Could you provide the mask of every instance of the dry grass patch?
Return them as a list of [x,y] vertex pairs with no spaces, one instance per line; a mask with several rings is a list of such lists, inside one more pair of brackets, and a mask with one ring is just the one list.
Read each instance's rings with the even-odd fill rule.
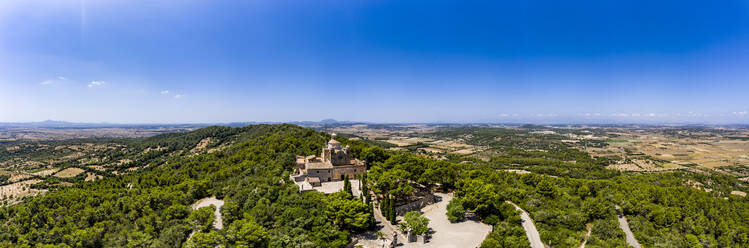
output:
[[419,148],[419,150],[423,150],[424,152],[431,153],[440,153],[444,152],[443,150],[436,148],[429,147],[427,148]]
[[116,164],[117,166],[125,164],[132,162],[132,160],[130,159],[123,159],[119,160]]
[[453,153],[464,155],[466,155],[474,153],[474,150],[472,149],[463,149],[455,151]]
[[166,149],[166,147],[156,146],[158,147],[154,148],[149,147],[143,150],[142,154],[146,154],[150,152],[151,151],[161,151]]
[[102,179],[103,177],[99,175],[97,175],[93,173],[87,172],[87,175],[84,181],[93,181]]
[[32,177],[32,175],[25,173],[11,173],[11,177],[7,180],[10,182],[18,182],[26,179]]
[[520,174],[527,174],[531,173],[530,171],[515,169],[508,169],[504,171]]
[[81,152],[75,152],[63,157],[63,159],[68,160],[77,159],[82,157],[86,155],[85,153]]
[[35,172],[32,172],[31,174],[44,177],[47,176],[54,174],[58,170],[55,168],[51,168],[53,169],[48,169]]
[[209,137],[201,140],[194,148],[190,150],[191,153],[195,153],[206,148],[213,140],[211,137]]
[[423,143],[428,143],[433,141],[432,139],[413,137],[409,138],[405,137],[393,137],[385,141],[394,144],[398,146],[407,146],[414,145],[420,142]]
[[68,178],[77,176],[79,174],[84,172],[84,170],[79,168],[67,168],[55,174],[54,176],[62,178]]
[[30,180],[24,181],[2,186],[0,186],[0,201],[7,200],[9,204],[14,204],[21,201],[19,200],[26,196],[36,195],[36,194],[47,191],[45,190],[33,189],[29,186],[41,182],[41,180],[36,179],[34,180]]

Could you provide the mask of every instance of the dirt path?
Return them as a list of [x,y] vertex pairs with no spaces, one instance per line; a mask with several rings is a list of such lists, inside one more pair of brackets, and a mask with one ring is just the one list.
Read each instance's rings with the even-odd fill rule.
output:
[[587,231],[587,232],[584,238],[583,242],[580,247],[580,248],[584,248],[586,244],[591,233],[592,227],[592,223],[588,223],[587,225],[586,223]]
[[224,205],[224,201],[223,200],[219,200],[214,197],[208,197],[199,200],[192,205],[192,209],[195,210],[203,207],[207,207],[211,205],[215,205],[216,209],[214,213],[215,217],[216,217],[214,223],[214,228],[218,229],[222,229],[223,227],[222,215],[220,211],[223,205]]
[[517,205],[509,201],[505,201],[514,206],[518,210],[522,211],[521,216],[522,222],[522,226],[525,230],[527,236],[530,243],[530,248],[544,248],[544,245],[540,238],[540,235],[537,230],[532,219],[530,217],[528,213]]
[[622,230],[625,232],[626,238],[627,243],[631,246],[637,248],[641,248],[641,246],[630,229],[627,221],[626,218],[618,205],[615,205],[616,210],[617,212],[619,224]]

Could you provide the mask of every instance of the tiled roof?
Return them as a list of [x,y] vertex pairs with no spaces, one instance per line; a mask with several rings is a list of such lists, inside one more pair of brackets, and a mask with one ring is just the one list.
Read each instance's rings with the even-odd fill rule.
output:
[[309,177],[308,180],[308,182],[313,183],[317,182],[318,184],[320,181],[321,180],[317,177]]
[[333,167],[331,164],[322,162],[318,162],[314,163],[309,163],[306,165],[307,169],[332,169]]

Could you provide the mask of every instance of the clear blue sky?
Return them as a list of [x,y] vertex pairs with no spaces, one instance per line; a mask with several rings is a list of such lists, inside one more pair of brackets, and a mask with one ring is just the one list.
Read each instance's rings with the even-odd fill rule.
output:
[[84,122],[151,123],[320,120],[326,118],[374,122],[493,121],[562,122],[690,122],[749,123],[749,2],[744,0],[624,1],[455,1],[181,1],[18,1],[0,1],[0,122],[37,121],[49,119]]

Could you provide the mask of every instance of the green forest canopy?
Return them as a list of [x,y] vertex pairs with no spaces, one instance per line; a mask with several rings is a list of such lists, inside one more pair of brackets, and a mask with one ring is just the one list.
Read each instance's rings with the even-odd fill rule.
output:
[[[328,138],[326,134],[292,125],[254,125],[241,128],[227,128],[218,134],[232,136],[238,141],[226,150],[195,156],[169,156],[152,162],[156,164],[136,173],[111,177],[92,182],[79,182],[71,187],[54,190],[16,205],[0,208],[0,247],[171,247],[182,247],[191,231],[197,232],[186,247],[221,244],[231,247],[342,247],[349,243],[351,235],[368,227],[369,218],[356,213],[370,211],[367,205],[346,201],[358,201],[341,194],[326,196],[317,192],[299,193],[298,188],[287,180],[296,156],[317,154]],[[462,164],[431,159],[408,153],[390,151],[362,142],[343,139],[343,143],[350,145],[355,156],[366,160],[371,168],[368,185],[375,193],[402,196],[411,192],[405,182],[412,181],[454,190],[463,208],[475,212],[483,222],[496,226],[482,246],[489,247],[512,247],[503,245],[524,239],[515,210],[503,201],[515,202],[529,212],[534,219],[544,241],[551,241],[557,247],[578,247],[587,223],[592,223],[591,247],[623,246],[623,235],[615,223],[614,203],[622,206],[638,239],[647,246],[688,247],[695,239],[704,244],[726,247],[749,246],[749,205],[748,198],[694,189],[685,184],[686,180],[709,181],[727,188],[736,183],[735,179],[684,172],[672,172],[652,174],[621,174],[599,169],[601,176],[591,178],[575,176],[578,170],[573,164],[564,164],[574,175],[553,177],[535,173],[522,175],[499,170],[490,164]],[[224,230],[215,231],[202,225],[206,220],[187,207],[197,200],[212,195],[223,200]],[[169,146],[192,139],[193,133],[157,135],[146,140]],[[540,163],[541,167],[553,169],[554,164]],[[592,167],[602,165],[592,162],[581,166]],[[360,211],[348,212],[349,206]],[[569,154],[565,148],[557,150]]]

